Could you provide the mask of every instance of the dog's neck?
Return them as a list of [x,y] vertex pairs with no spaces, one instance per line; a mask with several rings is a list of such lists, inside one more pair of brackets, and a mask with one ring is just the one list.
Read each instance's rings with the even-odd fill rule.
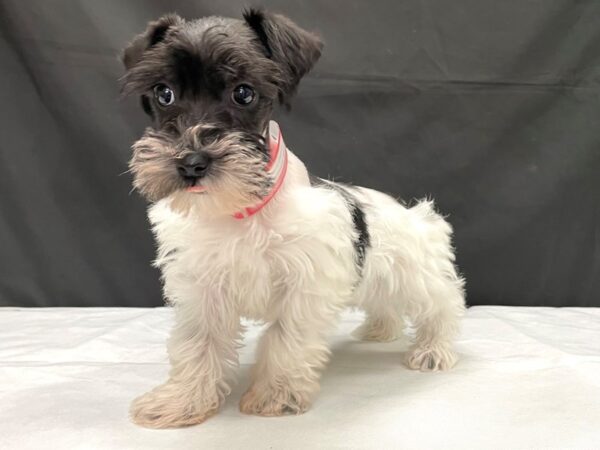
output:
[[268,126],[267,135],[269,150],[269,161],[265,170],[271,174],[273,181],[273,185],[267,194],[263,197],[261,201],[254,205],[245,208],[241,211],[234,213],[233,217],[237,219],[242,219],[250,217],[257,213],[267,205],[275,196],[282,186],[285,179],[288,167],[288,151],[282,136],[279,125],[274,121],[270,121]]

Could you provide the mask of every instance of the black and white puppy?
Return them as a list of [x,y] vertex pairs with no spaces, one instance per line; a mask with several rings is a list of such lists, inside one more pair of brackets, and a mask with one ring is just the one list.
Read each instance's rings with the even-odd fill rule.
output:
[[241,20],[211,16],[188,22],[173,14],[156,20],[123,51],[125,69],[123,93],[137,95],[154,123],[134,145],[130,164],[135,188],[150,201],[149,216],[159,246],[156,264],[162,270],[165,297],[175,308],[176,322],[167,346],[172,367],[168,381],[133,401],[130,415],[137,424],[159,428],[197,424],[216,413],[230,389],[242,332],[241,317],[261,320],[269,324],[260,341],[251,385],[240,401],[242,412],[269,416],[307,411],[319,388],[320,373],[328,359],[327,336],[344,307],[363,308],[367,318],[356,334],[366,340],[389,341],[402,335],[406,318],[415,329],[414,343],[405,360],[412,369],[439,370],[450,368],[456,359],[452,346],[464,308],[463,280],[455,272],[450,226],[427,201],[408,209],[381,192],[310,178],[303,163],[286,147],[276,123],[269,121],[276,102],[288,104],[303,76],[309,72],[321,54],[322,44],[318,37],[304,30],[283,16],[249,9]]

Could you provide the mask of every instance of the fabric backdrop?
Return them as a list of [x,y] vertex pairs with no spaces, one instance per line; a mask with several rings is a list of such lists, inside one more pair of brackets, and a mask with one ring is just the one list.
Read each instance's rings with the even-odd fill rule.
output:
[[[431,196],[455,228],[458,263],[467,280],[469,304],[600,306],[600,3],[596,0],[408,0],[368,1],[346,0],[265,0],[267,8],[289,15],[302,26],[319,32],[327,43],[320,62],[301,87],[291,113],[277,113],[289,146],[305,161],[313,173],[380,189],[407,200]],[[117,81],[123,72],[117,56],[121,48],[152,19],[172,10],[187,18],[216,14],[240,17],[245,1],[0,0],[0,305],[43,306],[149,306],[162,304],[158,272],[150,266],[154,249],[142,198],[130,193],[131,177],[126,173],[129,147],[147,123],[136,99],[120,101]]]

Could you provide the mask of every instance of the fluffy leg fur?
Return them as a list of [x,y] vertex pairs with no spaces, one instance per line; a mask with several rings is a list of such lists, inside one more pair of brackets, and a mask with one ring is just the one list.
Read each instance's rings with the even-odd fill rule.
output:
[[416,337],[406,361],[409,368],[422,370],[442,370],[450,368],[457,359],[451,348],[453,340],[458,332],[459,320],[464,310],[463,280],[456,273],[450,239],[452,228],[434,209],[432,203],[427,201],[421,202],[408,209],[401,206],[388,197],[372,190],[362,190],[365,199],[373,206],[368,210],[373,244],[369,251],[363,280],[357,293],[358,303],[366,312],[367,318],[354,334],[361,339],[388,342],[402,335],[405,317],[416,329]]
[[447,318],[445,324],[437,317],[430,317],[420,323],[417,323],[417,334],[415,343],[407,356],[407,364],[409,368],[424,371],[430,371],[447,370],[454,366],[457,359],[456,353],[452,350],[452,339],[456,333],[452,323],[452,319]]
[[455,364],[457,357],[451,347],[458,332],[460,319],[464,312],[465,307],[463,286],[464,282],[458,275],[454,266],[454,257],[450,241],[451,227],[433,209],[431,204],[421,203],[414,208],[416,213],[420,215],[429,229],[425,235],[425,239],[421,244],[424,255],[420,264],[415,261],[411,261],[412,268],[411,275],[407,280],[404,294],[407,299],[406,312],[416,331],[415,341],[407,356],[407,365],[412,369],[427,371],[448,370]]
[[398,313],[397,308],[390,299],[386,299],[379,309],[374,308],[370,304],[368,309],[365,310],[366,314],[365,322],[352,333],[356,338],[366,341],[383,342],[391,342],[401,337],[403,332],[404,322]]
[[270,326],[260,341],[257,356],[257,362],[253,370],[252,385],[243,396],[240,403],[240,410],[245,413],[267,416],[277,416],[287,413],[301,414],[308,410],[318,390],[321,371],[328,361],[329,351],[326,340],[326,334],[333,326],[340,310],[332,305],[328,305],[321,299],[293,296],[297,298],[281,314],[279,319]]
[[[168,351],[172,367],[168,381],[133,401],[130,412],[133,422],[143,426],[153,428],[164,428],[194,425],[202,422],[212,415],[216,413],[225,396],[230,392],[229,384],[232,368],[237,365],[237,347],[241,330],[239,318],[229,309],[215,306],[224,304],[211,296],[205,290],[202,297],[175,304],[176,323],[168,343]],[[190,292],[201,292],[196,285],[185,288],[180,285],[177,289]]]

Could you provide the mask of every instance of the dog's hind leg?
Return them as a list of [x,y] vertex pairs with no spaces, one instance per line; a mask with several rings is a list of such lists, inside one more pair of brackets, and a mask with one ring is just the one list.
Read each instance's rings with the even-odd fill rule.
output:
[[422,204],[417,207],[425,210],[424,221],[430,228],[425,240],[420,243],[421,256],[406,258],[404,262],[411,269],[404,277],[403,289],[404,311],[415,330],[414,343],[407,356],[406,362],[409,368],[425,371],[445,370],[451,368],[457,359],[452,347],[453,342],[458,333],[460,321],[465,309],[464,290],[463,291],[464,280],[458,276],[453,262],[454,258],[450,241],[451,228],[440,216],[426,209],[427,205]]
[[424,371],[446,370],[452,367],[456,361],[456,355],[452,349],[453,341],[458,333],[460,318],[464,310],[464,302],[461,288],[448,281],[444,289],[436,291],[432,289],[431,298],[424,308],[415,308],[408,313],[415,330],[415,336],[414,343],[407,355],[406,363],[409,368]]
[[372,247],[367,255],[362,282],[357,293],[357,305],[365,310],[367,315],[365,323],[354,333],[364,340],[390,341],[402,334],[405,319],[414,327],[415,337],[406,362],[409,368],[423,370],[443,370],[451,367],[457,361],[451,345],[458,332],[460,318],[464,310],[463,281],[456,272],[450,237],[452,230],[448,223],[436,212],[430,202],[422,202],[409,209],[398,207],[396,216],[392,205],[386,204],[386,214],[373,210],[370,228],[374,237]]
[[390,298],[389,293],[383,291],[383,289],[377,289],[373,292],[368,293],[362,287],[357,294],[360,296],[371,297],[360,303],[362,308],[365,312],[365,321],[357,328],[352,333],[354,337],[363,341],[386,342],[391,342],[401,337],[405,326],[404,321],[400,314],[396,299]]

